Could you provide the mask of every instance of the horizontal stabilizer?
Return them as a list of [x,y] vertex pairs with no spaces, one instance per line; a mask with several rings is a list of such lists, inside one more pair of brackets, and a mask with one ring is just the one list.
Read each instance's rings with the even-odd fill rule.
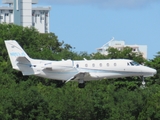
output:
[[30,61],[25,57],[17,57],[16,61],[18,61],[20,63],[30,63]]

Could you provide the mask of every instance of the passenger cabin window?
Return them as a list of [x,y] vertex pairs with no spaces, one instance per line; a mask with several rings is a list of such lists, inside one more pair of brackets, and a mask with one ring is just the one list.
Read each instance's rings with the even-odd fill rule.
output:
[[107,63],[108,68],[109,67],[109,63]]
[[93,62],[92,67],[95,67],[95,64]]
[[88,64],[85,64],[85,67],[88,67]]
[[114,66],[117,66],[116,62],[115,64],[114,62]]
[[79,64],[77,64],[76,67],[79,68]]
[[99,66],[102,67],[102,63],[100,63]]

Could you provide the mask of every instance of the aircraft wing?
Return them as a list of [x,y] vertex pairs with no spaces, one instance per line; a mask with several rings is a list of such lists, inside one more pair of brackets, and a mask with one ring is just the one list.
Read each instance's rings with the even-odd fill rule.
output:
[[70,78],[66,81],[66,83],[70,81],[71,80],[83,78],[89,76],[90,76],[89,72],[80,72],[78,73],[74,76]]

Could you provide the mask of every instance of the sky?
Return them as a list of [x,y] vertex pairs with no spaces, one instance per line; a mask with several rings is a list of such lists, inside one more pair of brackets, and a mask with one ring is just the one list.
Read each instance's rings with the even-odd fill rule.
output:
[[114,37],[116,41],[117,40],[124,40],[126,44],[133,45],[135,44],[140,45],[147,45],[148,49],[148,59],[153,59],[156,54],[160,51],[160,0],[39,0],[39,3],[35,6],[51,6],[50,17],[50,32],[55,33],[58,37],[58,41],[63,41],[68,44],[69,44],[73,47],[75,47],[74,51],[79,52],[84,51],[82,52],[92,53],[96,52],[96,49],[100,47],[106,43]]

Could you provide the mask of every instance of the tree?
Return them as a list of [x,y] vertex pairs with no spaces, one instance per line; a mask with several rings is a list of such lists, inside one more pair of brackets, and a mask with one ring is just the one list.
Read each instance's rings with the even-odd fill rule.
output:
[[133,53],[132,48],[128,47],[124,47],[123,49],[119,50],[116,48],[111,47],[107,49],[108,53],[108,58],[113,59],[130,59],[135,61],[139,63],[144,63],[145,59],[143,57],[141,53],[134,52]]
[[[159,102],[160,96],[159,77],[159,64],[160,60],[159,57],[159,53],[153,60],[145,61],[141,55],[133,53],[131,49],[127,47],[120,51],[114,48],[108,48],[109,54],[108,56],[99,53],[89,54],[86,52],[74,52],[72,46],[63,42],[59,42],[58,37],[53,33],[48,33],[42,34],[33,28],[23,28],[23,27],[11,24],[0,24],[0,30],[1,34],[0,41],[0,87],[0,119],[22,119],[26,120],[31,119],[44,119],[48,120],[52,119],[65,120],[71,120],[75,119],[80,120],[104,120],[127,119],[133,120],[160,119],[160,107]],[[129,78],[113,79],[106,79],[98,81],[93,81],[87,82],[85,89],[79,89],[77,86],[77,82],[68,82],[62,87],[56,85],[57,81],[42,78],[33,76],[22,76],[22,73],[12,69],[10,61],[4,43],[5,39],[14,39],[18,41],[29,55],[33,58],[48,59],[52,60],[71,59],[102,59],[119,58],[132,59],[138,62],[147,64],[152,67],[157,69],[158,73],[155,77],[155,82],[153,82],[143,89],[140,88],[138,78],[133,77]],[[149,81],[153,81],[153,77],[147,80]]]
[[151,79],[153,80],[149,80],[153,83],[151,84],[156,84],[154,83],[160,84],[160,80],[159,82],[160,78],[160,52],[158,52],[156,56],[155,54],[155,58],[151,60],[146,61],[145,65],[146,63],[146,65],[151,67],[157,70],[157,74],[152,78]]

